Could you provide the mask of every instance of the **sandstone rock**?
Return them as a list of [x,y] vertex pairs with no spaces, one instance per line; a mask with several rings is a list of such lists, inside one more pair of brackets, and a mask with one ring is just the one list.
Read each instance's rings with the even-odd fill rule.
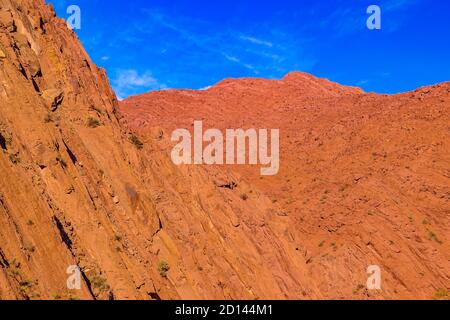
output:
[[57,109],[63,101],[64,97],[64,91],[60,89],[47,89],[49,90],[45,90],[42,94],[42,97],[47,103],[49,105],[52,112],[56,111]]
[[19,48],[19,50],[26,48],[30,48],[29,47],[28,39],[26,35],[21,33],[16,33],[13,38],[14,44],[15,47]]
[[28,67],[30,74],[32,78],[35,78],[41,74],[41,67],[39,61],[36,59],[31,59],[31,61],[29,61],[29,67]]
[[0,33],[3,29],[3,31],[11,32],[15,32],[16,30],[16,26],[13,18],[10,11],[6,11],[0,8]]

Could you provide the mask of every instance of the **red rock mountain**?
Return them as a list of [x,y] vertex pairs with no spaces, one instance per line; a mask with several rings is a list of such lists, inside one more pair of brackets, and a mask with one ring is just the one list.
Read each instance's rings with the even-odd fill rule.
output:
[[[445,297],[449,288],[450,261],[449,232],[449,120],[450,84],[443,84],[396,96],[370,94],[303,74],[294,73],[279,81],[255,79],[227,80],[205,91],[162,91],[131,98],[119,105],[103,71],[92,63],[76,36],[43,0],[0,0],[0,299],[230,299],[341,298],[360,299]],[[277,176],[261,178],[256,167],[175,166],[170,159],[172,144],[169,133],[175,128],[190,128],[194,120],[203,120],[206,126],[216,128],[281,128],[281,170]],[[382,291],[369,291],[364,288],[367,265],[378,264],[382,271]],[[81,291],[67,288],[68,268],[74,264],[81,268]]]
[[[259,166],[224,166],[208,170],[229,172],[236,175],[237,188],[229,193],[239,195],[245,194],[249,199],[232,201],[237,229],[226,232],[232,234],[250,225],[271,230],[282,243],[274,250],[289,257],[276,257],[290,277],[275,274],[287,290],[277,298],[432,298],[436,292],[446,293],[450,284],[450,165],[449,125],[450,121],[450,82],[398,95],[379,95],[340,85],[302,73],[291,73],[279,81],[256,79],[228,79],[204,91],[176,90],[154,92],[130,98],[121,103],[120,108],[130,127],[144,135],[158,127],[169,135],[176,128],[191,128],[194,120],[202,120],[205,128],[280,128],[281,166],[278,176],[260,177]],[[380,266],[382,273],[382,291],[366,291],[367,269],[371,264]],[[250,218],[240,211],[254,203],[264,203],[264,211],[254,208]],[[287,282],[283,279],[293,279],[293,287]]]

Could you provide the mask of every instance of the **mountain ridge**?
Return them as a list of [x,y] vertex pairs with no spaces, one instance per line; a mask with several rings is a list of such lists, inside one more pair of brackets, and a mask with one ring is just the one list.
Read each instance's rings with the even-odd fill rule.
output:
[[[182,128],[190,131],[194,121],[202,121],[204,128],[216,128],[222,130],[233,128],[255,129],[268,128],[280,128],[280,173],[273,177],[260,177],[257,166],[217,166],[221,170],[237,173],[251,186],[274,203],[277,216],[271,223],[285,223],[278,232],[289,235],[290,245],[306,260],[292,266],[308,274],[307,278],[326,296],[336,298],[391,298],[432,297],[439,287],[448,287],[448,254],[449,206],[448,155],[449,146],[446,138],[449,120],[450,83],[438,84],[395,95],[356,92],[348,94],[346,88],[335,84],[340,95],[316,94],[322,91],[313,85],[309,95],[295,86],[282,85],[283,80],[246,79],[241,81],[230,80],[204,91],[169,91],[153,92],[123,100],[119,105],[127,125],[145,135],[148,130],[158,130],[168,137],[173,130]],[[383,292],[359,289],[365,281],[367,266],[378,264],[383,272]],[[300,74],[301,83],[315,77]]]

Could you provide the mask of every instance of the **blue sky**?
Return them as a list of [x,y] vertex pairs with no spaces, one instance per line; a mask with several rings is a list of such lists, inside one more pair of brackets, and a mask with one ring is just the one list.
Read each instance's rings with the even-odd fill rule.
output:
[[[298,0],[294,1],[272,0],[247,1],[243,0],[212,1],[146,0],[115,1],[98,0],[51,0],[59,16],[67,19],[67,6],[74,4],[81,8],[81,28],[77,33],[94,62],[106,69],[112,85],[120,98],[153,90],[172,88],[186,88],[199,89],[207,87],[227,77],[259,77],[278,79],[291,71],[303,71],[344,84],[360,86],[365,90],[383,93],[394,93],[412,90],[418,87],[450,80],[450,1],[438,0]],[[369,30],[366,26],[367,15],[366,10],[370,4],[379,5],[382,11],[382,30]]]

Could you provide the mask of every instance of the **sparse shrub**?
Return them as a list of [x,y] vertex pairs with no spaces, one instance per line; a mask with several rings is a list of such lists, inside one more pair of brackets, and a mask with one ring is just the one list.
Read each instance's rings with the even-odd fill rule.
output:
[[31,288],[33,286],[33,282],[31,280],[25,279],[27,280],[23,280],[19,282],[20,287],[23,288]]
[[121,241],[123,237],[122,236],[120,233],[116,233],[114,236],[114,240],[117,241]]
[[10,264],[9,266],[8,273],[8,274],[14,278],[19,277],[21,273],[20,269],[21,267],[20,262],[16,262],[18,261],[14,258]]
[[67,163],[61,155],[59,154],[56,159],[60,164],[63,168],[67,168]]
[[442,242],[434,232],[430,230],[428,230],[428,234],[427,236],[428,240],[438,242],[436,243],[442,244]]
[[246,193],[244,193],[240,195],[240,198],[245,201],[248,200],[249,197],[248,196]]
[[36,249],[35,246],[31,245],[26,245],[24,248],[25,250],[31,253],[34,253]]
[[91,128],[96,128],[100,126],[100,124],[99,120],[95,119],[96,118],[89,117],[87,121],[87,126]]
[[13,141],[13,140],[12,136],[7,136],[4,138],[5,140],[6,147],[7,145],[8,147],[12,145]]
[[144,145],[142,141],[134,134],[131,134],[129,138],[130,142],[139,150],[143,149]]
[[107,284],[107,280],[100,275],[98,274],[94,276],[93,276],[91,280],[90,281],[92,286],[102,292],[105,292],[109,290],[110,288],[111,287]]
[[28,227],[29,226],[33,226],[34,224],[34,223],[30,218],[27,222]]
[[323,240],[319,243],[319,247],[323,247],[325,243],[325,240]]
[[9,158],[12,163],[17,165],[17,164],[21,163],[21,159],[19,153],[14,153],[16,154],[10,154]]
[[72,293],[66,293],[66,296],[67,300],[73,301],[78,300],[80,300],[78,296]]
[[331,247],[333,251],[337,251],[337,246],[334,242],[330,244],[330,248]]
[[163,277],[167,277],[167,274],[170,269],[170,268],[169,264],[166,261],[162,260],[158,262],[158,267],[157,267],[159,274]]
[[37,299],[40,297],[38,293],[33,292],[34,281],[26,279],[24,280],[20,280],[19,283],[19,290],[21,294],[25,297],[29,299]]
[[437,290],[434,296],[435,299],[438,300],[449,300],[450,298],[449,290],[444,288],[440,288],[442,289]]
[[32,292],[29,296],[30,300],[42,300],[39,298],[41,298],[40,294],[36,292]]
[[357,294],[366,287],[362,284],[358,284],[356,288],[353,290],[353,294]]
[[20,275],[20,269],[15,267],[12,267],[8,270],[8,274],[13,277],[16,277]]
[[44,121],[44,123],[49,123],[53,122],[53,118],[51,114],[49,113],[45,116]]

